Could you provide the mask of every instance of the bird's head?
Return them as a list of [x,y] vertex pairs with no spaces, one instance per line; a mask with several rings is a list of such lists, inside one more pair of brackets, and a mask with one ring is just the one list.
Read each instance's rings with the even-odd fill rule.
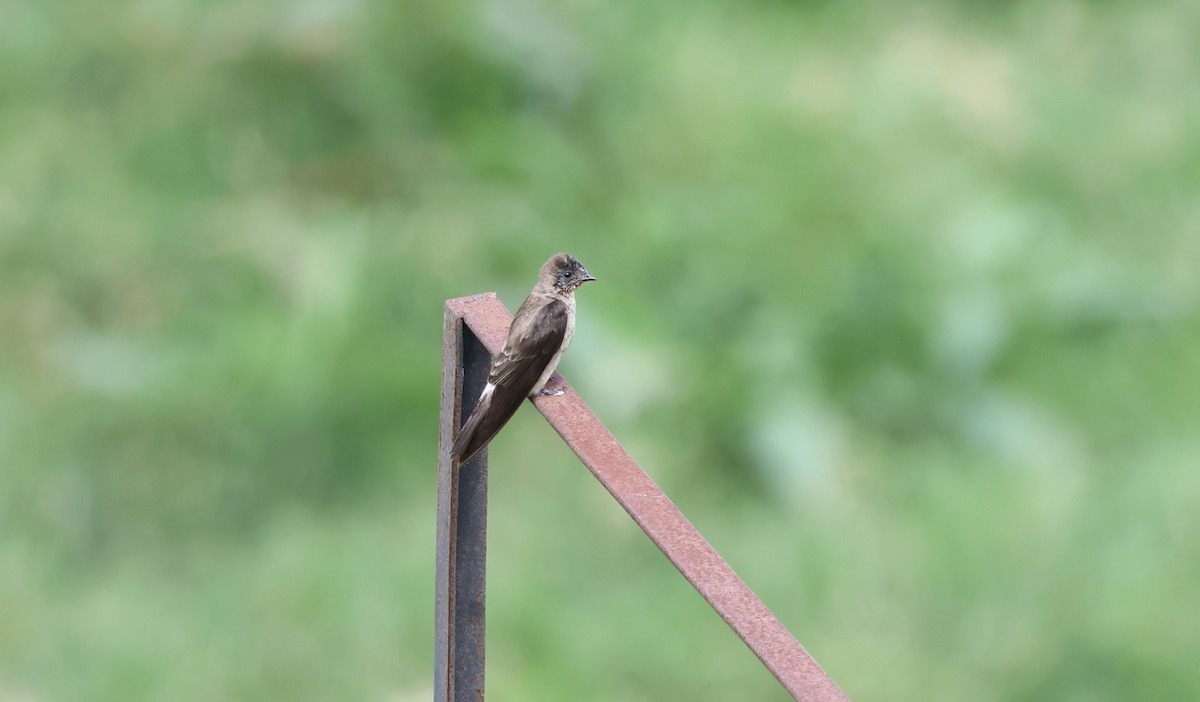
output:
[[541,282],[552,286],[558,293],[570,293],[586,282],[595,280],[577,259],[566,253],[559,253],[549,259],[541,269],[540,278]]

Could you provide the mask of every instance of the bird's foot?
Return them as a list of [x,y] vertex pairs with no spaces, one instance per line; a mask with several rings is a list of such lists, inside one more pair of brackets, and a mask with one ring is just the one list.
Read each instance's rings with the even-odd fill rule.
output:
[[544,388],[535,395],[540,396],[556,396],[564,394],[564,389],[560,388]]

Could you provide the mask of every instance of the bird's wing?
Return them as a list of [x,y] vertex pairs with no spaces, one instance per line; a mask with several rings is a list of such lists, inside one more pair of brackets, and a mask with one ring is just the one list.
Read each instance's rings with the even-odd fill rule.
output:
[[525,310],[523,305],[514,320],[504,348],[494,362],[489,377],[489,383],[518,391],[522,398],[528,394],[562,344],[567,331],[568,313],[566,304],[557,299],[552,299],[538,310]]
[[504,348],[493,363],[484,393],[455,442],[453,453],[461,462],[465,462],[486,445],[513,415],[530,392],[562,344],[566,334],[568,315],[567,306],[560,300],[554,299],[537,309],[527,309],[529,300],[518,311],[511,328]]

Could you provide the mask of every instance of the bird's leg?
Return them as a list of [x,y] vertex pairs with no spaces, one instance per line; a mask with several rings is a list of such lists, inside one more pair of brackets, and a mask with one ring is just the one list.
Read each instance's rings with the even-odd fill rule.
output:
[[534,395],[536,396],[556,396],[564,394],[564,389],[560,388],[544,388]]

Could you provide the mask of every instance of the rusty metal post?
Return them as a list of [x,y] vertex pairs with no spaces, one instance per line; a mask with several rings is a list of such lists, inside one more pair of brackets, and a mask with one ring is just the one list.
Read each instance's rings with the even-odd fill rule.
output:
[[435,701],[440,702],[481,702],[484,698],[487,482],[487,449],[483,450],[465,465],[459,466],[450,458],[450,450],[459,427],[473,407],[485,384],[491,358],[486,348],[447,304],[444,319],[443,358],[439,447],[436,600],[435,611]]
[[[810,702],[849,702],[846,696],[784,626],[702,536],[676,506],[630,456],[561,376],[556,375],[549,383],[565,389],[564,395],[536,397],[532,402],[585,465],[666,556],[795,699]],[[451,316],[459,320],[489,351],[500,352],[512,317],[493,292],[446,301],[447,329],[451,329]],[[446,421],[447,391],[443,386],[443,462],[450,442]],[[439,568],[443,555],[439,549]]]

